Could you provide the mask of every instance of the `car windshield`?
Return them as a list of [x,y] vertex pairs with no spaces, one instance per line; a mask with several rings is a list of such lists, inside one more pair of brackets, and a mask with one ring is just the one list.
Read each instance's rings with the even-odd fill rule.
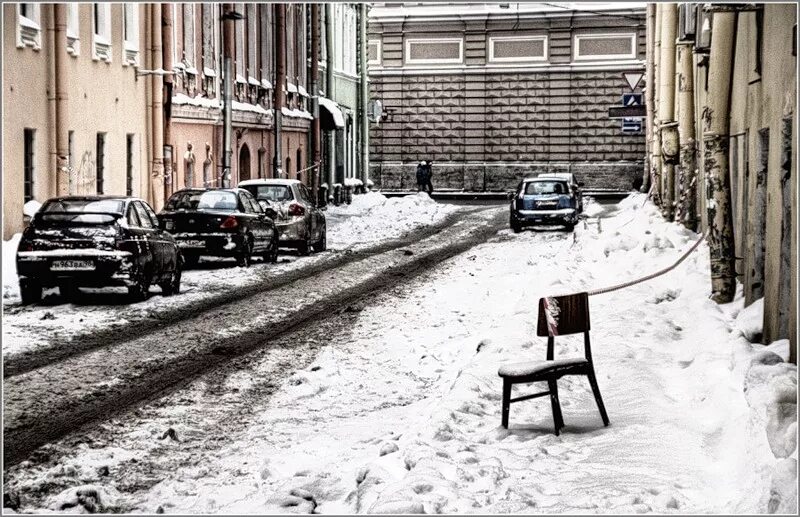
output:
[[560,194],[567,194],[568,192],[567,186],[565,182],[557,181],[536,181],[527,183],[525,189],[525,195],[537,195]]
[[227,191],[186,191],[179,192],[170,197],[165,207],[166,211],[183,209],[188,210],[209,209],[229,211],[235,211],[237,208],[237,199],[234,193]]
[[174,210],[184,209],[188,210],[197,209],[200,197],[203,191],[182,191],[174,194],[169,198],[164,208],[169,211]]
[[257,200],[265,200],[273,202],[293,201],[293,196],[291,190],[288,186],[280,185],[251,185],[243,187],[255,196]]
[[54,200],[49,202],[43,207],[42,212],[46,212],[97,213],[122,214],[124,209],[125,201],[111,199],[93,200],[69,199],[62,199],[60,200]]

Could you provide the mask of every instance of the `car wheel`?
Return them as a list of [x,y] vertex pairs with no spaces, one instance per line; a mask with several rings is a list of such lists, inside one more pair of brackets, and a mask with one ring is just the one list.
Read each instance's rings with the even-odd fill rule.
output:
[[248,238],[244,247],[243,251],[236,257],[238,267],[247,267],[251,264],[252,254],[252,241]]
[[313,248],[315,252],[322,252],[327,250],[326,232],[326,228],[323,226],[320,238],[314,245]]
[[276,263],[278,259],[278,250],[279,246],[278,241],[276,235],[270,243],[268,250],[264,257],[265,262]]
[[165,296],[171,296],[179,293],[182,273],[179,267],[176,268],[171,277],[170,280],[159,284],[159,286],[162,290],[162,294]]
[[42,297],[42,286],[37,282],[30,279],[20,279],[20,285],[21,301],[24,305],[41,302]]
[[192,268],[196,267],[199,261],[199,255],[193,254],[188,254],[188,253],[184,255],[184,266],[187,268]]
[[519,223],[512,217],[510,220],[510,226],[512,230],[514,233],[518,233],[521,231],[521,227]]
[[136,276],[136,283],[133,285],[128,287],[128,291],[130,298],[134,301],[143,301],[147,299],[149,293],[150,279],[146,272],[142,271]]
[[311,246],[310,246],[308,241],[307,240],[302,242],[298,245],[298,251],[301,256],[308,256],[310,253]]

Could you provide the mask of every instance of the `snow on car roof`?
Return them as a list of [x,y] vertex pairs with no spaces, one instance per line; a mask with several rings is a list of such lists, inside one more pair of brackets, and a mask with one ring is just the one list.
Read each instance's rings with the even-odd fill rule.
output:
[[252,179],[241,181],[238,185],[238,187],[253,185],[282,185],[287,186],[302,183],[296,179]]

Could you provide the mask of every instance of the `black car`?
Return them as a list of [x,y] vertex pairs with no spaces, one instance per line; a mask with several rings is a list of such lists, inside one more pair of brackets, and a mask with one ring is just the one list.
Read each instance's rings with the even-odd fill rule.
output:
[[524,179],[519,185],[515,193],[510,195],[510,226],[515,233],[520,232],[524,226],[543,225],[562,225],[568,230],[573,230],[578,218],[578,200],[576,192],[571,189],[567,180],[558,178],[539,177]]
[[127,286],[130,295],[137,300],[146,299],[151,284],[159,284],[165,296],[179,293],[183,260],[177,244],[171,235],[159,229],[156,215],[146,202],[136,198],[120,196],[69,196],[50,199],[41,207],[23,233],[17,253],[17,264],[22,302],[26,304],[41,300],[42,288],[58,286],[63,297],[69,298],[75,295],[79,287]]
[[273,220],[268,216],[253,196],[245,189],[212,189],[192,188],[178,191],[171,196],[158,216],[161,228],[173,234],[184,256],[187,265],[195,265],[201,256],[235,257],[239,266],[249,266],[253,254],[262,255],[267,262],[276,262],[278,254],[278,237]]

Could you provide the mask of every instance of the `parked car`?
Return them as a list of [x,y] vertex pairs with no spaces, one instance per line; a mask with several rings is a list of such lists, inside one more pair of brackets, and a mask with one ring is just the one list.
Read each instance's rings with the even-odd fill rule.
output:
[[275,214],[275,224],[278,231],[280,246],[297,248],[301,255],[307,255],[311,249],[317,252],[325,251],[327,247],[326,232],[326,220],[324,215],[314,202],[311,193],[304,184],[297,180],[277,179],[256,179],[240,182],[238,186],[252,193],[265,209],[272,209]]
[[575,192],[571,190],[565,179],[552,179],[540,177],[524,179],[519,185],[515,193],[510,195],[510,226],[515,233],[519,232],[525,226],[542,225],[562,225],[571,231],[578,220],[578,201]]
[[278,250],[278,237],[274,223],[251,194],[243,189],[221,189],[191,188],[178,191],[171,196],[158,216],[161,228],[173,234],[189,266],[196,265],[201,256],[235,257],[239,266],[249,266],[253,255],[262,255],[267,262],[277,262]]
[[43,287],[58,287],[62,295],[67,298],[74,296],[80,287],[127,286],[129,293],[134,299],[141,300],[147,297],[150,285],[158,284],[166,296],[179,293],[183,258],[173,236],[159,228],[156,214],[146,202],[136,198],[120,196],[74,196],[49,199],[33,217],[31,223],[22,234],[17,254],[17,267],[23,304],[35,303],[41,299]]
[[537,175],[538,178],[545,179],[561,179],[566,180],[572,190],[576,195],[578,204],[577,205],[577,209],[579,214],[583,212],[584,205],[583,204],[583,195],[582,188],[585,184],[578,180],[574,173],[546,173]]

